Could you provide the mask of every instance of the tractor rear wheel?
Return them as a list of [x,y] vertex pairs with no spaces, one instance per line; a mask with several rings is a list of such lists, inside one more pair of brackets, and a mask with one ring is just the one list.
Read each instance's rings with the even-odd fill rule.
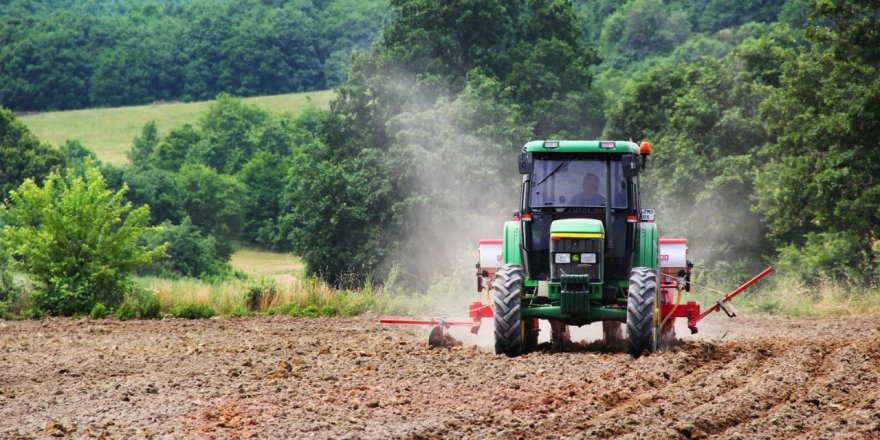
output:
[[646,348],[652,352],[655,347],[655,341],[657,337],[655,318],[655,302],[658,289],[656,270],[643,267],[632,268],[628,293],[626,330],[627,350],[633,357],[638,358]]
[[495,350],[496,354],[504,354],[511,357],[524,353],[526,339],[524,323],[521,316],[522,267],[514,265],[503,265],[497,270],[493,288]]

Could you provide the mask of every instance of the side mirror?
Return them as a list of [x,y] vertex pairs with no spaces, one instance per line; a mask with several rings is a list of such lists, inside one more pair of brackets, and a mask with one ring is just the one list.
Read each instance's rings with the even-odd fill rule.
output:
[[532,153],[526,151],[522,151],[519,158],[519,174],[531,174],[533,171],[533,167],[534,163]]
[[637,156],[633,154],[627,154],[622,156],[622,161],[623,173],[626,178],[630,178],[634,177],[638,175],[641,168]]

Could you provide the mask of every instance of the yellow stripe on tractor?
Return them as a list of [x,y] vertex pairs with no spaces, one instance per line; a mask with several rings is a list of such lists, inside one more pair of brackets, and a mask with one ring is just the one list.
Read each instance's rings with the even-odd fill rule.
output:
[[603,238],[603,234],[599,233],[557,233],[555,234],[551,234],[551,239],[562,238]]

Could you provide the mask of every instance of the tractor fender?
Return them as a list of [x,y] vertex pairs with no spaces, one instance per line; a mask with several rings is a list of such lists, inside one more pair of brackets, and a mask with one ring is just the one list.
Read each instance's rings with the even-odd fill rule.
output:
[[640,223],[636,243],[635,251],[633,255],[633,267],[642,267],[657,270],[659,265],[658,254],[659,241],[657,223]]
[[504,225],[502,251],[502,264],[509,264],[522,266],[521,243],[522,236],[520,223],[516,221],[507,221]]

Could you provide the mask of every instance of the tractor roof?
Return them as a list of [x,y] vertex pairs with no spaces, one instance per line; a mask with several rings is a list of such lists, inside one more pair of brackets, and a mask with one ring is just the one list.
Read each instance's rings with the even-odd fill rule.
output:
[[[536,152],[549,153],[614,153],[625,154],[630,153],[635,154],[639,154],[639,146],[633,142],[627,141],[610,141],[588,140],[561,140],[559,141],[533,141],[526,143],[523,150],[534,153]],[[609,149],[611,143],[615,145]]]

